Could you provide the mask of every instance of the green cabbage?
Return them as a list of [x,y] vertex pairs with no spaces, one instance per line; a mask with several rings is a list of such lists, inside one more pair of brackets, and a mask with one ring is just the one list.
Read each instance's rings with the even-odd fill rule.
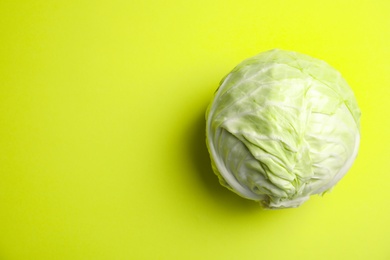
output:
[[274,49],[245,60],[236,67],[222,80],[206,113],[206,140],[214,172],[219,178],[221,184],[243,197],[260,202],[265,208],[287,208],[299,206],[313,194],[323,194],[332,188],[346,173],[352,165],[357,155],[360,138],[360,111],[352,91],[339,72],[323,61],[299,53]]

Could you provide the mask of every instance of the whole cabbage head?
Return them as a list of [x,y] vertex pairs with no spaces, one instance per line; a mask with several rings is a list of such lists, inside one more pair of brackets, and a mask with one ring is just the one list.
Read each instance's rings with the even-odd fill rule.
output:
[[360,111],[352,91],[339,72],[323,61],[299,53],[274,49],[245,60],[237,66],[222,80],[206,113],[206,140],[214,172],[219,178],[221,184],[241,196],[259,202],[266,208],[289,208],[299,206],[313,194],[322,194],[330,190],[346,173],[352,165],[357,155],[360,138],[359,129]]

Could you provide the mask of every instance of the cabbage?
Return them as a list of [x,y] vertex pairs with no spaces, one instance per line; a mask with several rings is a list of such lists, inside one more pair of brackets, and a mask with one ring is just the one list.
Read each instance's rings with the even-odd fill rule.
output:
[[286,208],[297,207],[307,200],[314,194],[323,194],[328,191],[345,175],[352,165],[357,155],[360,138],[360,111],[352,91],[339,72],[323,61],[299,53],[275,49],[245,60],[237,66],[222,80],[206,113],[206,141],[213,169],[221,184],[242,197],[259,202],[264,208]]

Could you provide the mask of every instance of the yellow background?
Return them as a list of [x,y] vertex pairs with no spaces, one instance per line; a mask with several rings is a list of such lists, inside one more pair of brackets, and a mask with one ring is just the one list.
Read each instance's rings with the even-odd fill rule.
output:
[[[0,0],[0,260],[153,259],[364,259],[383,260],[390,259],[390,171],[389,107],[390,103],[390,2],[386,0],[333,1],[287,0],[219,1],[207,0],[187,1],[171,0],[149,1],[136,0],[86,1],[22,1]],[[273,48],[298,51],[325,60],[341,72],[354,90],[363,114],[361,124],[362,140],[358,158],[350,171],[331,193],[321,197],[314,197],[298,209],[267,211],[260,209],[256,203],[242,199],[221,186],[212,172],[204,140],[204,112],[221,78],[243,59]]]

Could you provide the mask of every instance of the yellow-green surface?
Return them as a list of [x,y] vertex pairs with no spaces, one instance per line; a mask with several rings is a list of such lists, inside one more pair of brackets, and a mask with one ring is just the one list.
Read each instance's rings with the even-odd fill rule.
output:
[[[0,5],[0,260],[103,259],[354,259],[390,260],[390,211],[389,207],[390,189],[389,109],[390,99],[390,2],[386,0],[335,1],[283,0],[223,1],[204,0],[194,1],[124,1],[21,1],[1,0]],[[327,61],[341,72],[353,89],[362,111],[362,140],[359,155],[351,170],[332,192],[324,197],[314,197],[298,209],[267,211],[260,209],[256,203],[242,199],[219,185],[211,170],[209,158],[204,143],[204,111],[221,78],[243,59],[272,48],[298,51]]]

